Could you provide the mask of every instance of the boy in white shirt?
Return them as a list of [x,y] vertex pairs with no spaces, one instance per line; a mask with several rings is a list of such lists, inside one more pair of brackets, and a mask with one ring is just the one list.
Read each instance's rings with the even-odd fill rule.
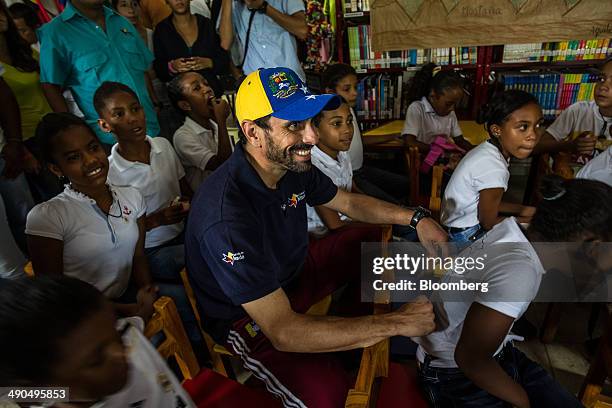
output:
[[119,83],[105,82],[99,87],[94,96],[94,104],[100,116],[98,122],[101,129],[106,132],[113,132],[118,142],[113,146],[109,160],[108,182],[118,186],[131,186],[139,190],[144,197],[147,210],[145,222],[147,232],[145,246],[154,279],[179,280],[178,274],[184,266],[184,251],[182,243],[183,222],[189,211],[189,201],[193,193],[185,179],[185,172],[170,143],[165,138],[151,138],[146,135],[146,122],[144,112],[135,93],[127,86]]
[[214,98],[214,93],[204,77],[195,72],[187,72],[174,77],[168,84],[168,95],[175,108],[186,115],[184,124],[174,133],[173,143],[177,154],[185,168],[186,176],[191,188],[195,192],[199,186],[206,178],[210,174],[232,154],[232,147],[226,126],[226,120],[230,112],[228,103],[223,100]]
[[583,155],[591,156],[599,141],[601,146],[597,147],[600,151],[605,149],[612,139],[612,58],[609,58],[601,65],[598,80],[595,86],[593,101],[579,101],[566,108],[549,127],[534,151],[535,153],[564,151],[568,151]]
[[118,143],[113,146],[109,160],[108,182],[118,186],[132,186],[142,193],[146,206],[145,228],[146,226],[145,253],[148,259],[152,278],[158,285],[160,294],[173,298],[190,339],[197,350],[203,347],[202,340],[193,312],[184,290],[179,272],[185,267],[185,254],[183,242],[184,220],[188,214],[193,193],[186,179],[184,170],[169,141],[162,137],[151,138],[146,135],[146,120],[144,112],[135,93],[123,83],[105,82],[98,89],[94,96],[94,105],[100,117],[98,124],[103,131],[114,133]]
[[580,169],[576,175],[576,178],[591,179],[600,181],[612,186],[612,145],[603,152],[588,162],[585,166]]

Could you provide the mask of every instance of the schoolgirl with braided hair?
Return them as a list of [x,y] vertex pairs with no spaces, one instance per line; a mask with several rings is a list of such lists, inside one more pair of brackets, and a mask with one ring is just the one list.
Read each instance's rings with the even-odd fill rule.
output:
[[536,98],[527,92],[516,90],[508,90],[492,96],[491,101],[480,109],[478,122],[484,124],[489,135],[489,139],[467,153],[455,170],[446,188],[442,205],[441,222],[448,229],[451,240],[465,245],[482,229],[487,231],[509,214],[521,217],[521,222],[528,222],[535,208],[503,202],[502,197],[507,188],[510,175],[509,166],[511,158],[523,159],[528,157],[538,142],[543,131],[542,126],[543,117],[541,109]]

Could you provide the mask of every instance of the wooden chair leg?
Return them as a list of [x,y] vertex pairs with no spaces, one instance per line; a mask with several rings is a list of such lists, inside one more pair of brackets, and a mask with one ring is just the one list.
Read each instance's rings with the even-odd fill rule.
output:
[[561,304],[555,303],[550,303],[547,310],[543,324],[541,330],[542,330],[540,338],[542,343],[547,344],[552,343],[557,332],[561,317]]

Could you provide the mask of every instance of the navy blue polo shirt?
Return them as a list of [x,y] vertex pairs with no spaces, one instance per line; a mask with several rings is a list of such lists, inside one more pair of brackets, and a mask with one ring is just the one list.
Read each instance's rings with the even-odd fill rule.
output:
[[288,171],[278,183],[276,189],[269,189],[248,161],[242,144],[238,144],[230,158],[203,182],[191,203],[185,237],[186,264],[205,329],[218,343],[225,340],[232,322],[247,315],[241,305],[263,297],[292,282],[301,271],[307,255],[308,241],[306,204],[312,206],[321,205],[331,201],[337,192],[337,188],[330,179],[314,166],[307,172],[299,173]]

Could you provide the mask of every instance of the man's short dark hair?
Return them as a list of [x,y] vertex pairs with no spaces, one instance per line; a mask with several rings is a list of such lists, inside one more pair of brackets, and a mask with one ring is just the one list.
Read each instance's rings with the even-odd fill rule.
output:
[[[272,115],[268,115],[261,118],[259,118],[253,121],[257,126],[267,131],[271,130],[272,128],[270,124],[270,119]],[[239,127],[239,131],[238,133],[239,137],[239,141],[243,143],[244,144],[246,144],[246,137],[242,131],[241,127]]]
[[128,86],[122,83],[117,82],[105,81],[100,86],[96,91],[94,95],[93,100],[94,107],[98,115],[102,116],[102,111],[106,105],[106,101],[115,94],[121,92],[127,93],[131,95],[140,102],[138,97],[136,93]]

